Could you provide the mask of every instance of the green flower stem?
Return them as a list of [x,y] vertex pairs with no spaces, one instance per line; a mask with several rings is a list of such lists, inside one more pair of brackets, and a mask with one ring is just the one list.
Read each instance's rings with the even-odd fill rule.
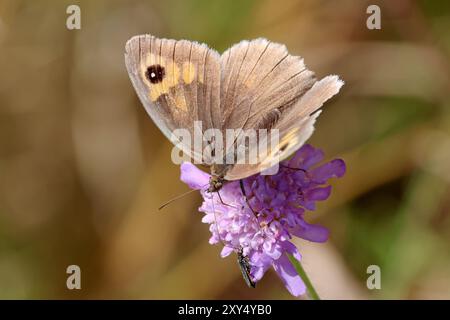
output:
[[291,262],[294,266],[299,276],[300,276],[304,283],[306,287],[307,291],[307,293],[312,300],[320,300],[320,298],[310,280],[302,266],[300,262],[295,258],[292,255],[288,254],[288,257]]

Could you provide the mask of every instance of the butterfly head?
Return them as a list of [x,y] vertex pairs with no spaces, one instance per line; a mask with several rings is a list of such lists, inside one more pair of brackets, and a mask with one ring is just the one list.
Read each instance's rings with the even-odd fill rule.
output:
[[212,192],[217,192],[222,188],[225,181],[225,180],[222,176],[218,176],[212,175],[209,182],[209,186],[207,191],[211,193]]

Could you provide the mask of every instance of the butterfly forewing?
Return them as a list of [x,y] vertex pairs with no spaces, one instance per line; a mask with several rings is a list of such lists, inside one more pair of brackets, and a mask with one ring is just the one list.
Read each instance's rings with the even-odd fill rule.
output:
[[[200,132],[221,124],[221,117],[219,100],[220,80],[220,57],[218,53],[205,45],[185,40],[178,41],[167,39],[161,39],[148,35],[135,36],[126,43],[125,61],[129,75],[137,93],[147,112],[165,135],[175,143],[171,133],[176,129],[184,128],[189,130],[194,138],[194,124],[199,120],[202,126]],[[193,142],[182,150],[199,162],[210,161],[212,159],[204,159],[193,147]]]

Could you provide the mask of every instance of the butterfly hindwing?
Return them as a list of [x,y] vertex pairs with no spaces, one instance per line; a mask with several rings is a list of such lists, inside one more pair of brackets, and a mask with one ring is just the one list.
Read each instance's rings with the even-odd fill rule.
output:
[[[273,146],[270,141],[260,141],[264,146],[264,142],[268,146],[268,152],[255,164],[238,164],[231,167],[227,172],[225,176],[225,180],[238,180],[268,169],[279,162],[287,158],[303,145],[312,134],[314,130],[314,124],[320,113],[318,110],[326,101],[338,93],[344,83],[336,76],[327,76],[314,84],[296,103],[295,105],[282,115],[278,121],[274,124],[274,129],[277,129],[279,133],[279,143]],[[250,145],[249,148],[257,148],[257,145]],[[250,149],[247,153],[253,153]]]
[[284,45],[271,42],[265,39],[257,39],[250,41],[243,41],[233,46],[222,54],[221,59],[222,72],[221,81],[221,107],[224,117],[223,121],[226,128],[250,128],[255,129],[264,128],[271,124],[266,121],[273,114],[282,113],[291,106],[315,83],[314,73],[307,69],[300,57],[290,55]]

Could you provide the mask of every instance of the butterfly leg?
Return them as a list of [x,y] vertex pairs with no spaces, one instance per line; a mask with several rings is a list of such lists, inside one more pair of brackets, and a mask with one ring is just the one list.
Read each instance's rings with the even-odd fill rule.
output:
[[246,202],[248,206],[251,210],[253,213],[256,218],[257,216],[257,214],[254,209],[253,209],[248,201],[248,200],[243,183],[243,180],[241,179],[240,178],[239,182],[242,194],[244,195]]
[[222,200],[222,198],[220,194],[220,192],[218,189],[217,193],[220,201],[222,205],[223,205],[237,209],[238,209],[237,207],[226,203]]

